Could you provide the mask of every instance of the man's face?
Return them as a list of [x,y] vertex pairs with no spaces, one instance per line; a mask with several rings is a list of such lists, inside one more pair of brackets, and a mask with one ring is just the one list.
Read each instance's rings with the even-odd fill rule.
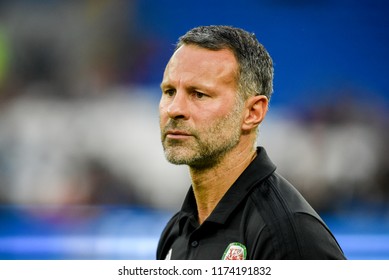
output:
[[166,157],[173,164],[186,164],[192,167],[202,168],[211,166],[217,163],[224,155],[238,144],[241,133],[242,109],[238,104],[236,78],[238,68],[236,60],[232,52],[228,50],[213,51],[191,45],[183,45],[174,53],[166,67],[161,85],[162,95],[159,108],[160,112],[160,120],[161,138]]

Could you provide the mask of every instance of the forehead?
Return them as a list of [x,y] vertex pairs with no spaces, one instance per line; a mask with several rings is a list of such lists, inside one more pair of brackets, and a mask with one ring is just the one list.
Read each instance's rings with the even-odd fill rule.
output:
[[235,82],[238,68],[236,59],[232,51],[228,49],[215,50],[211,50],[192,45],[184,45],[175,51],[167,65],[165,70],[163,83],[168,81],[191,81],[200,79],[204,82],[218,81],[230,83]]

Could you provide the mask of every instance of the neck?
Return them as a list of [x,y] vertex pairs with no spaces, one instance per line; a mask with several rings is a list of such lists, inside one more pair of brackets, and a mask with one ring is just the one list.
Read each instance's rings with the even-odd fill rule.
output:
[[251,146],[247,146],[242,149],[238,146],[223,157],[217,165],[204,169],[197,169],[193,167],[190,167],[190,173],[192,181],[192,185],[197,205],[200,225],[209,216],[224,195],[240,175],[247,167],[256,156],[256,152],[255,148]]

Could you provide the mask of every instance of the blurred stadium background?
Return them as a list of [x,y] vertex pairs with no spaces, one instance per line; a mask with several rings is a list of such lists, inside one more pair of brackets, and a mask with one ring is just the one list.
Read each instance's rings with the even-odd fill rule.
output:
[[34,0],[0,1],[0,259],[154,259],[156,245],[161,231],[168,219],[179,207],[190,183],[186,167],[170,165],[165,161],[159,139],[158,117],[159,85],[164,67],[179,36],[196,25],[221,24],[238,26],[254,32],[273,57],[275,65],[275,88],[268,117],[263,125],[258,142],[266,147],[281,173],[293,182],[323,217],[333,231],[349,259],[389,259],[389,152],[388,148],[389,78],[389,3],[384,0],[259,0],[225,1],[199,0],[188,4],[184,1],[118,0]]

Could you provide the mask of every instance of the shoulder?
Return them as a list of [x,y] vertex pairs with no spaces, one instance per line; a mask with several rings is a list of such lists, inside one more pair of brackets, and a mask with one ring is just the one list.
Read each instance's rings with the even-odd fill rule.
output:
[[[252,205],[254,214],[251,219],[264,221],[261,228],[250,227],[249,230],[254,232],[248,234],[251,238],[255,240],[255,249],[253,252],[256,258],[293,259],[321,259],[342,258],[343,254],[336,240],[327,226],[318,214],[291,183],[275,172],[268,177],[255,185],[249,197],[248,203]],[[251,225],[256,225],[252,221]]]
[[321,221],[320,217],[317,213],[296,188],[288,181],[276,172],[275,172],[264,180],[256,183],[250,196],[250,200],[256,205],[257,210],[270,215],[287,218],[294,213],[305,213],[312,216]]

